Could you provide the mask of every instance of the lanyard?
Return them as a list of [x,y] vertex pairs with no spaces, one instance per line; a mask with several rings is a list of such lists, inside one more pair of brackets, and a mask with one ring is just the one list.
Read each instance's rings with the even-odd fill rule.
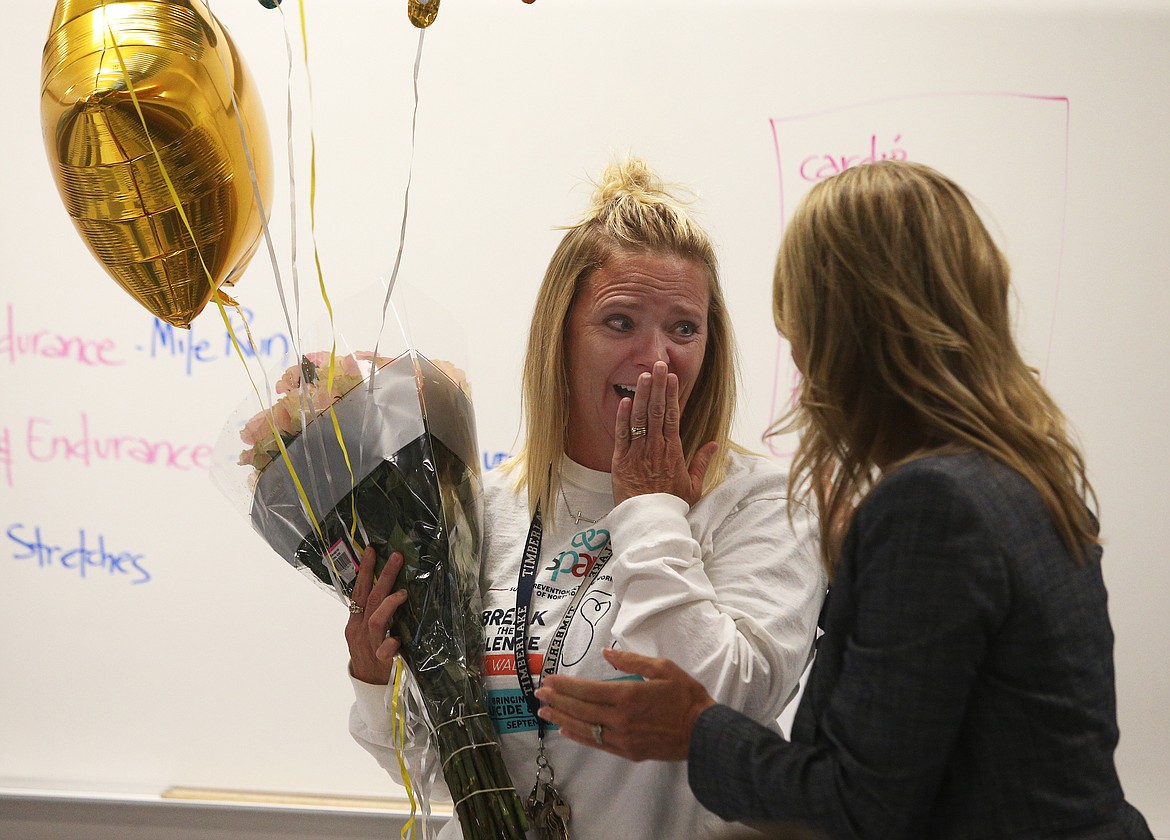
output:
[[[538,502],[529,530],[518,575],[514,631],[514,656],[518,681],[529,712],[537,719],[539,737],[543,740],[546,723],[536,714],[539,706],[527,656],[529,613],[538,570],[537,566],[542,540],[542,518]],[[558,668],[562,647],[570,624],[584,596],[612,555],[612,547],[607,538],[605,546],[578,587],[554,635],[544,659],[543,675],[554,674]]]

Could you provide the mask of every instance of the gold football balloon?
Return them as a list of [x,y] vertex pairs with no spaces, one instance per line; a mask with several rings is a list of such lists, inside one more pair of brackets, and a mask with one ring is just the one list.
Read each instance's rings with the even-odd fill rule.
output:
[[408,0],[408,18],[416,28],[428,28],[437,16],[440,0]]
[[248,160],[250,154],[264,208],[270,203],[273,177],[270,144],[262,106],[252,78],[228,34],[200,0],[57,0],[42,63],[41,116],[45,145],[63,203],[88,247],[117,282],[157,317],[176,326],[187,327],[221,284],[234,284],[256,249],[265,219],[254,195]]

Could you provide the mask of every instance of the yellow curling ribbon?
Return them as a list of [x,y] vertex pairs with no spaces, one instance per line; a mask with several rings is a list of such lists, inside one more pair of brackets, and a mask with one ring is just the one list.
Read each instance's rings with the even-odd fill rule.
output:
[[[336,364],[336,343],[334,313],[325,284],[316,234],[315,202],[317,186],[316,153],[315,133],[310,120],[310,231],[319,290],[329,316],[330,331],[334,338],[330,351],[329,365],[326,380],[327,391],[331,394]],[[313,109],[312,81],[309,66],[309,52],[304,1],[298,6],[303,58],[308,86],[310,114]],[[351,483],[356,483],[351,462],[335,412],[329,411],[335,435],[341,449]],[[356,509],[356,501],[351,494],[351,523],[349,534],[351,541],[357,544],[356,536],[358,520]],[[378,368],[376,353],[371,373],[371,382]],[[331,555],[327,555],[334,574],[338,574]]]
[[[229,335],[234,349],[243,364],[257,398],[263,400],[226,312],[225,304],[234,306],[239,310],[238,304],[215,286],[213,277],[203,258],[199,242],[165,165],[151,135],[148,122],[144,114],[126,63],[109,18],[105,16],[105,23],[110,42],[118,61],[126,87],[143,128],[145,136],[177,213],[193,244],[201,266],[215,292],[212,297],[216,304]],[[265,415],[279,449],[285,460],[299,497],[319,539],[323,539],[318,520],[302,484],[291,464],[286,447],[275,425],[269,408]],[[245,331],[254,354],[260,355],[241,311],[241,320],[245,325]],[[340,437],[340,430],[334,417],[334,425],[344,452],[344,443]],[[331,353],[330,378],[333,366]]]
[[391,707],[391,728],[392,738],[403,784],[410,804],[410,814],[401,831],[401,840],[407,840],[414,835],[414,826],[417,807],[413,790],[413,785],[403,755],[405,748],[405,715],[400,703],[404,668],[401,658],[396,658],[395,661]]

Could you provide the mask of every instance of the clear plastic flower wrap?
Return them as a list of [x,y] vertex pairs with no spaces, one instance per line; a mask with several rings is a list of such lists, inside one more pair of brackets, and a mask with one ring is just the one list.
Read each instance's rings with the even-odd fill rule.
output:
[[475,419],[467,385],[459,369],[410,349],[391,359],[368,352],[308,352],[279,377],[271,403],[257,412],[255,400],[229,418],[215,450],[213,475],[220,488],[243,507],[256,530],[281,558],[347,605],[355,583],[362,547],[372,545],[376,551],[376,573],[380,573],[392,551],[402,551],[405,562],[392,590],[407,589],[408,597],[396,614],[392,630],[402,641],[401,654],[421,698],[432,740],[466,840],[524,837],[526,823],[521,803],[504,764],[486,710],[482,682],[483,634],[478,586],[482,501]]

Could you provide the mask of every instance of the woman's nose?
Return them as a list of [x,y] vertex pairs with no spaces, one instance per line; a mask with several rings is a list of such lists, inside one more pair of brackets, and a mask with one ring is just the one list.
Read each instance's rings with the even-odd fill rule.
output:
[[669,342],[667,337],[657,330],[648,331],[639,349],[639,355],[638,362],[648,370],[652,368],[655,362],[660,361],[670,364]]

